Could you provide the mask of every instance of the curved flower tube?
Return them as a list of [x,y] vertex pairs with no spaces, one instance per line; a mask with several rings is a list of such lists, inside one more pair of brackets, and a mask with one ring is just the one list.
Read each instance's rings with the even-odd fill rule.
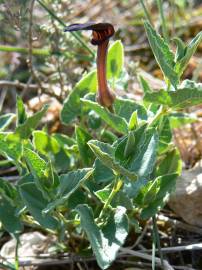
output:
[[114,34],[115,33],[113,25],[109,23],[98,23],[96,24],[92,22],[87,22],[89,23],[81,24],[73,24],[65,28],[65,31],[70,31],[68,32],[83,30],[92,30],[92,38],[91,43],[98,46],[97,53],[97,66],[98,88],[98,92],[97,99],[98,101],[101,105],[110,109],[112,108],[112,105],[115,99],[115,94],[109,88],[107,83],[106,72],[106,65],[108,46],[109,40]]

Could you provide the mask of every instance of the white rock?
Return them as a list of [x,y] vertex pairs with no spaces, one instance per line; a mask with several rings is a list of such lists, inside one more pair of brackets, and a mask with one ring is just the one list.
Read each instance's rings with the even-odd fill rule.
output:
[[177,179],[176,189],[175,193],[171,195],[169,202],[169,206],[173,209],[175,213],[185,220],[189,224],[202,227],[202,167],[198,165],[199,166],[197,166],[190,170],[185,170],[183,171],[181,176]]
[[[30,260],[30,257],[35,256],[41,252],[44,252],[44,245],[47,245],[47,237],[42,234],[38,232],[28,232],[30,233],[25,233],[20,236],[20,245],[18,250],[18,254],[19,258],[23,258],[24,262],[26,260]],[[0,252],[0,256],[4,258],[11,262],[14,262],[15,255],[16,241],[17,240],[13,239],[4,244]]]

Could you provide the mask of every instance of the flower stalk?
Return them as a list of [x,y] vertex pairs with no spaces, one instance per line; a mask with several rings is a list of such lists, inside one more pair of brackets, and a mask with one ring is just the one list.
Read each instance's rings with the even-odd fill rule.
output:
[[108,88],[106,73],[106,67],[107,55],[108,45],[109,41],[107,40],[99,45],[98,44],[97,57],[97,68],[98,88],[98,92],[97,99],[98,101],[102,106],[110,108],[112,105],[114,101],[115,97],[114,93]]
[[108,109],[112,110],[112,106],[115,99],[115,94],[109,89],[107,81],[106,68],[107,58],[108,46],[110,37],[114,35],[114,29],[112,25],[108,23],[99,23],[97,24],[89,22],[91,23],[81,24],[74,24],[69,26],[64,30],[66,31],[70,31],[70,32],[74,31],[83,30],[92,30],[93,32],[93,37],[91,41],[92,44],[98,46],[97,53],[97,68],[98,88],[97,101],[103,106],[108,108]]

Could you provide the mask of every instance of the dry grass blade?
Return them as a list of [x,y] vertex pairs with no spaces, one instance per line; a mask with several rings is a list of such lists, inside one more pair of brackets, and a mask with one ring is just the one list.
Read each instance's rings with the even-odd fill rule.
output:
[[[142,259],[152,261],[152,256],[147,254],[142,253],[138,251],[136,251],[126,248],[122,248],[120,249],[121,251],[121,255],[125,254],[129,254]],[[174,268],[167,262],[169,261],[163,260],[164,265],[165,269],[166,270],[174,270]],[[155,260],[156,264],[160,267],[161,267],[161,262],[160,258],[156,257]]]

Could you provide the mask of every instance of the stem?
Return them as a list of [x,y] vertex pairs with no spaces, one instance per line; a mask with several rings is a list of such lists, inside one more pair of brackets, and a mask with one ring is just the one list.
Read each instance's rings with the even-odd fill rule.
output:
[[10,165],[11,164],[12,166],[12,161],[8,160],[0,160],[0,168],[1,166]]
[[[47,11],[49,15],[57,21],[64,27],[67,25],[60,19],[60,18],[56,16],[54,12],[49,9],[41,0],[37,0],[38,3]],[[95,55],[93,51],[93,50],[90,49],[83,40],[79,37],[78,33],[72,32],[71,33],[78,42],[93,56],[93,59]]]
[[164,264],[163,256],[160,243],[160,239],[159,235],[158,230],[156,219],[156,216],[154,216],[152,217],[153,225],[153,231],[155,238],[155,242],[157,243],[159,255],[161,262],[162,269],[165,269]]
[[98,87],[98,100],[100,104],[108,108],[112,106],[113,102],[115,97],[109,89],[108,87],[106,75],[106,65],[107,57],[108,45],[109,41],[107,40],[98,45],[97,58],[97,67]]
[[154,231],[153,229],[153,234],[152,249],[152,270],[155,270],[156,256],[155,258],[156,246],[156,240],[154,232]]
[[146,6],[147,5],[145,5],[143,0],[140,0],[140,2],[142,6],[146,19],[148,20],[151,25],[153,25],[150,14]]
[[103,215],[105,211],[109,206],[112,200],[116,194],[120,189],[121,188],[123,183],[118,177],[118,175],[115,180],[113,188],[107,200],[104,205],[102,210],[101,211],[98,219],[100,219]]
[[105,40],[102,44],[98,45],[97,60],[97,68],[98,84],[99,90],[101,94],[103,96],[108,88],[106,76],[106,62],[108,47],[108,39],[106,42]]
[[[53,51],[47,48],[41,49],[37,49],[33,48],[32,51],[32,55],[36,56],[47,57],[45,56],[58,55],[62,55],[62,54],[69,58],[70,54],[70,53],[62,51],[59,52]],[[29,53],[29,49],[27,48],[11,46],[4,45],[0,45],[0,52],[14,52],[23,54],[27,54]],[[71,55],[73,55],[73,57],[77,57],[80,60],[86,61],[90,61],[94,60],[90,56],[82,54],[78,54],[72,51],[71,50]]]
[[168,29],[167,28],[165,18],[163,11],[163,5],[162,0],[156,0],[159,12],[160,12],[161,23],[162,25],[162,30],[163,36],[166,42],[169,43]]
[[15,270],[18,270],[19,268],[19,264],[18,249],[20,243],[19,236],[20,235],[17,235],[16,240],[15,255]]
[[166,113],[167,113],[167,110],[162,106],[161,105],[158,111],[154,117],[149,124],[148,127],[150,127],[154,126],[159,119]]
[[[29,53],[29,49],[27,48],[11,46],[1,45],[0,47],[0,51],[5,52],[15,52],[24,54],[28,54]],[[52,52],[48,49],[33,49],[32,51],[33,55],[45,56],[49,56],[51,53]]]
[[71,220],[67,220],[62,213],[56,210],[54,213],[56,217],[66,225],[71,225],[76,226],[80,224],[80,220],[78,219]]
[[28,54],[28,58],[27,63],[32,77],[37,83],[39,87],[38,90],[38,96],[40,102],[40,97],[42,93],[43,89],[43,88],[40,77],[39,78],[38,73],[35,69],[33,63],[33,53],[32,55],[33,47],[33,38],[32,34],[33,24],[33,16],[35,1],[37,0],[32,0],[30,4],[29,14],[30,12],[29,20],[28,37],[28,43],[29,47]]
[[171,84],[170,80],[167,80],[167,91],[170,91],[171,85]]

